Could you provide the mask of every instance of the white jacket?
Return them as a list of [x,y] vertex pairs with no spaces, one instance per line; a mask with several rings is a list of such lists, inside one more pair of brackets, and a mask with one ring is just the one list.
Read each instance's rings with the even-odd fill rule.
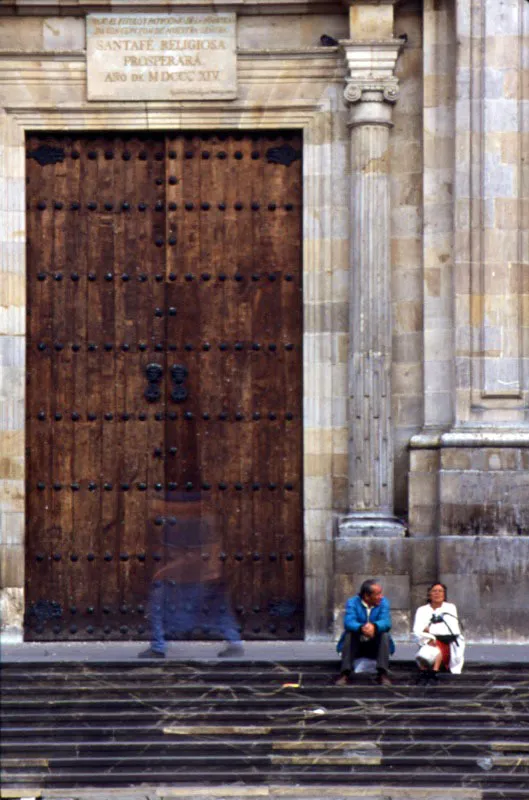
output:
[[[460,674],[464,663],[465,642],[459,624],[457,609],[455,605],[444,601],[441,606],[434,610],[429,603],[419,607],[416,612],[413,627],[413,634],[420,646],[431,641],[431,636],[453,634],[458,635],[458,641],[450,644],[450,657],[449,666],[451,673]],[[445,617],[445,621],[429,624],[433,614]],[[428,626],[429,633],[424,632]]]

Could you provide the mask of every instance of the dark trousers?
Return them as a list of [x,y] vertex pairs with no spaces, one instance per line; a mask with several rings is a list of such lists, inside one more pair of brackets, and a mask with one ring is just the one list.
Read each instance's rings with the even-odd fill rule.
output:
[[379,671],[388,672],[389,668],[390,646],[390,635],[386,632],[378,634],[372,639],[365,641],[360,641],[361,634],[358,632],[347,631],[344,638],[342,654],[341,669],[342,673],[348,673],[352,671],[355,659],[363,657],[376,660],[376,666]]

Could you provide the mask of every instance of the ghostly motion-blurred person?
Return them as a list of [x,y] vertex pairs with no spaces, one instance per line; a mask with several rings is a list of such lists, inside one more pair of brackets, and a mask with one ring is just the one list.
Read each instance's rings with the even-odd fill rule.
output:
[[138,654],[142,658],[164,658],[166,654],[166,638],[177,639],[187,639],[198,629],[207,638],[222,637],[226,644],[217,655],[221,657],[234,657],[244,653],[236,620],[232,612],[222,578],[219,540],[210,520],[204,512],[199,493],[187,492],[171,492],[165,499],[159,516],[164,522],[157,528],[162,533],[155,536],[164,555],[162,565],[154,572],[150,592],[149,613],[151,629],[151,640],[150,647]]

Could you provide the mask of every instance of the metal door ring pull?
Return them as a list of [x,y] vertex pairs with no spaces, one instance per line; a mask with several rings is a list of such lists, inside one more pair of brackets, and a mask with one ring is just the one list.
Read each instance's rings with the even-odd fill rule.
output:
[[188,372],[187,368],[183,365],[179,364],[174,364],[171,368],[171,378],[174,384],[182,384],[188,376]]

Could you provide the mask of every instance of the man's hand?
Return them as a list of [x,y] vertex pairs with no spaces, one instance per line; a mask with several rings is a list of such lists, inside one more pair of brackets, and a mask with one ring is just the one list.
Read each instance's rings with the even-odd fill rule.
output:
[[368,638],[373,638],[375,635],[376,631],[375,624],[367,622],[369,623],[367,623],[361,627],[361,631],[363,635],[364,635]]

